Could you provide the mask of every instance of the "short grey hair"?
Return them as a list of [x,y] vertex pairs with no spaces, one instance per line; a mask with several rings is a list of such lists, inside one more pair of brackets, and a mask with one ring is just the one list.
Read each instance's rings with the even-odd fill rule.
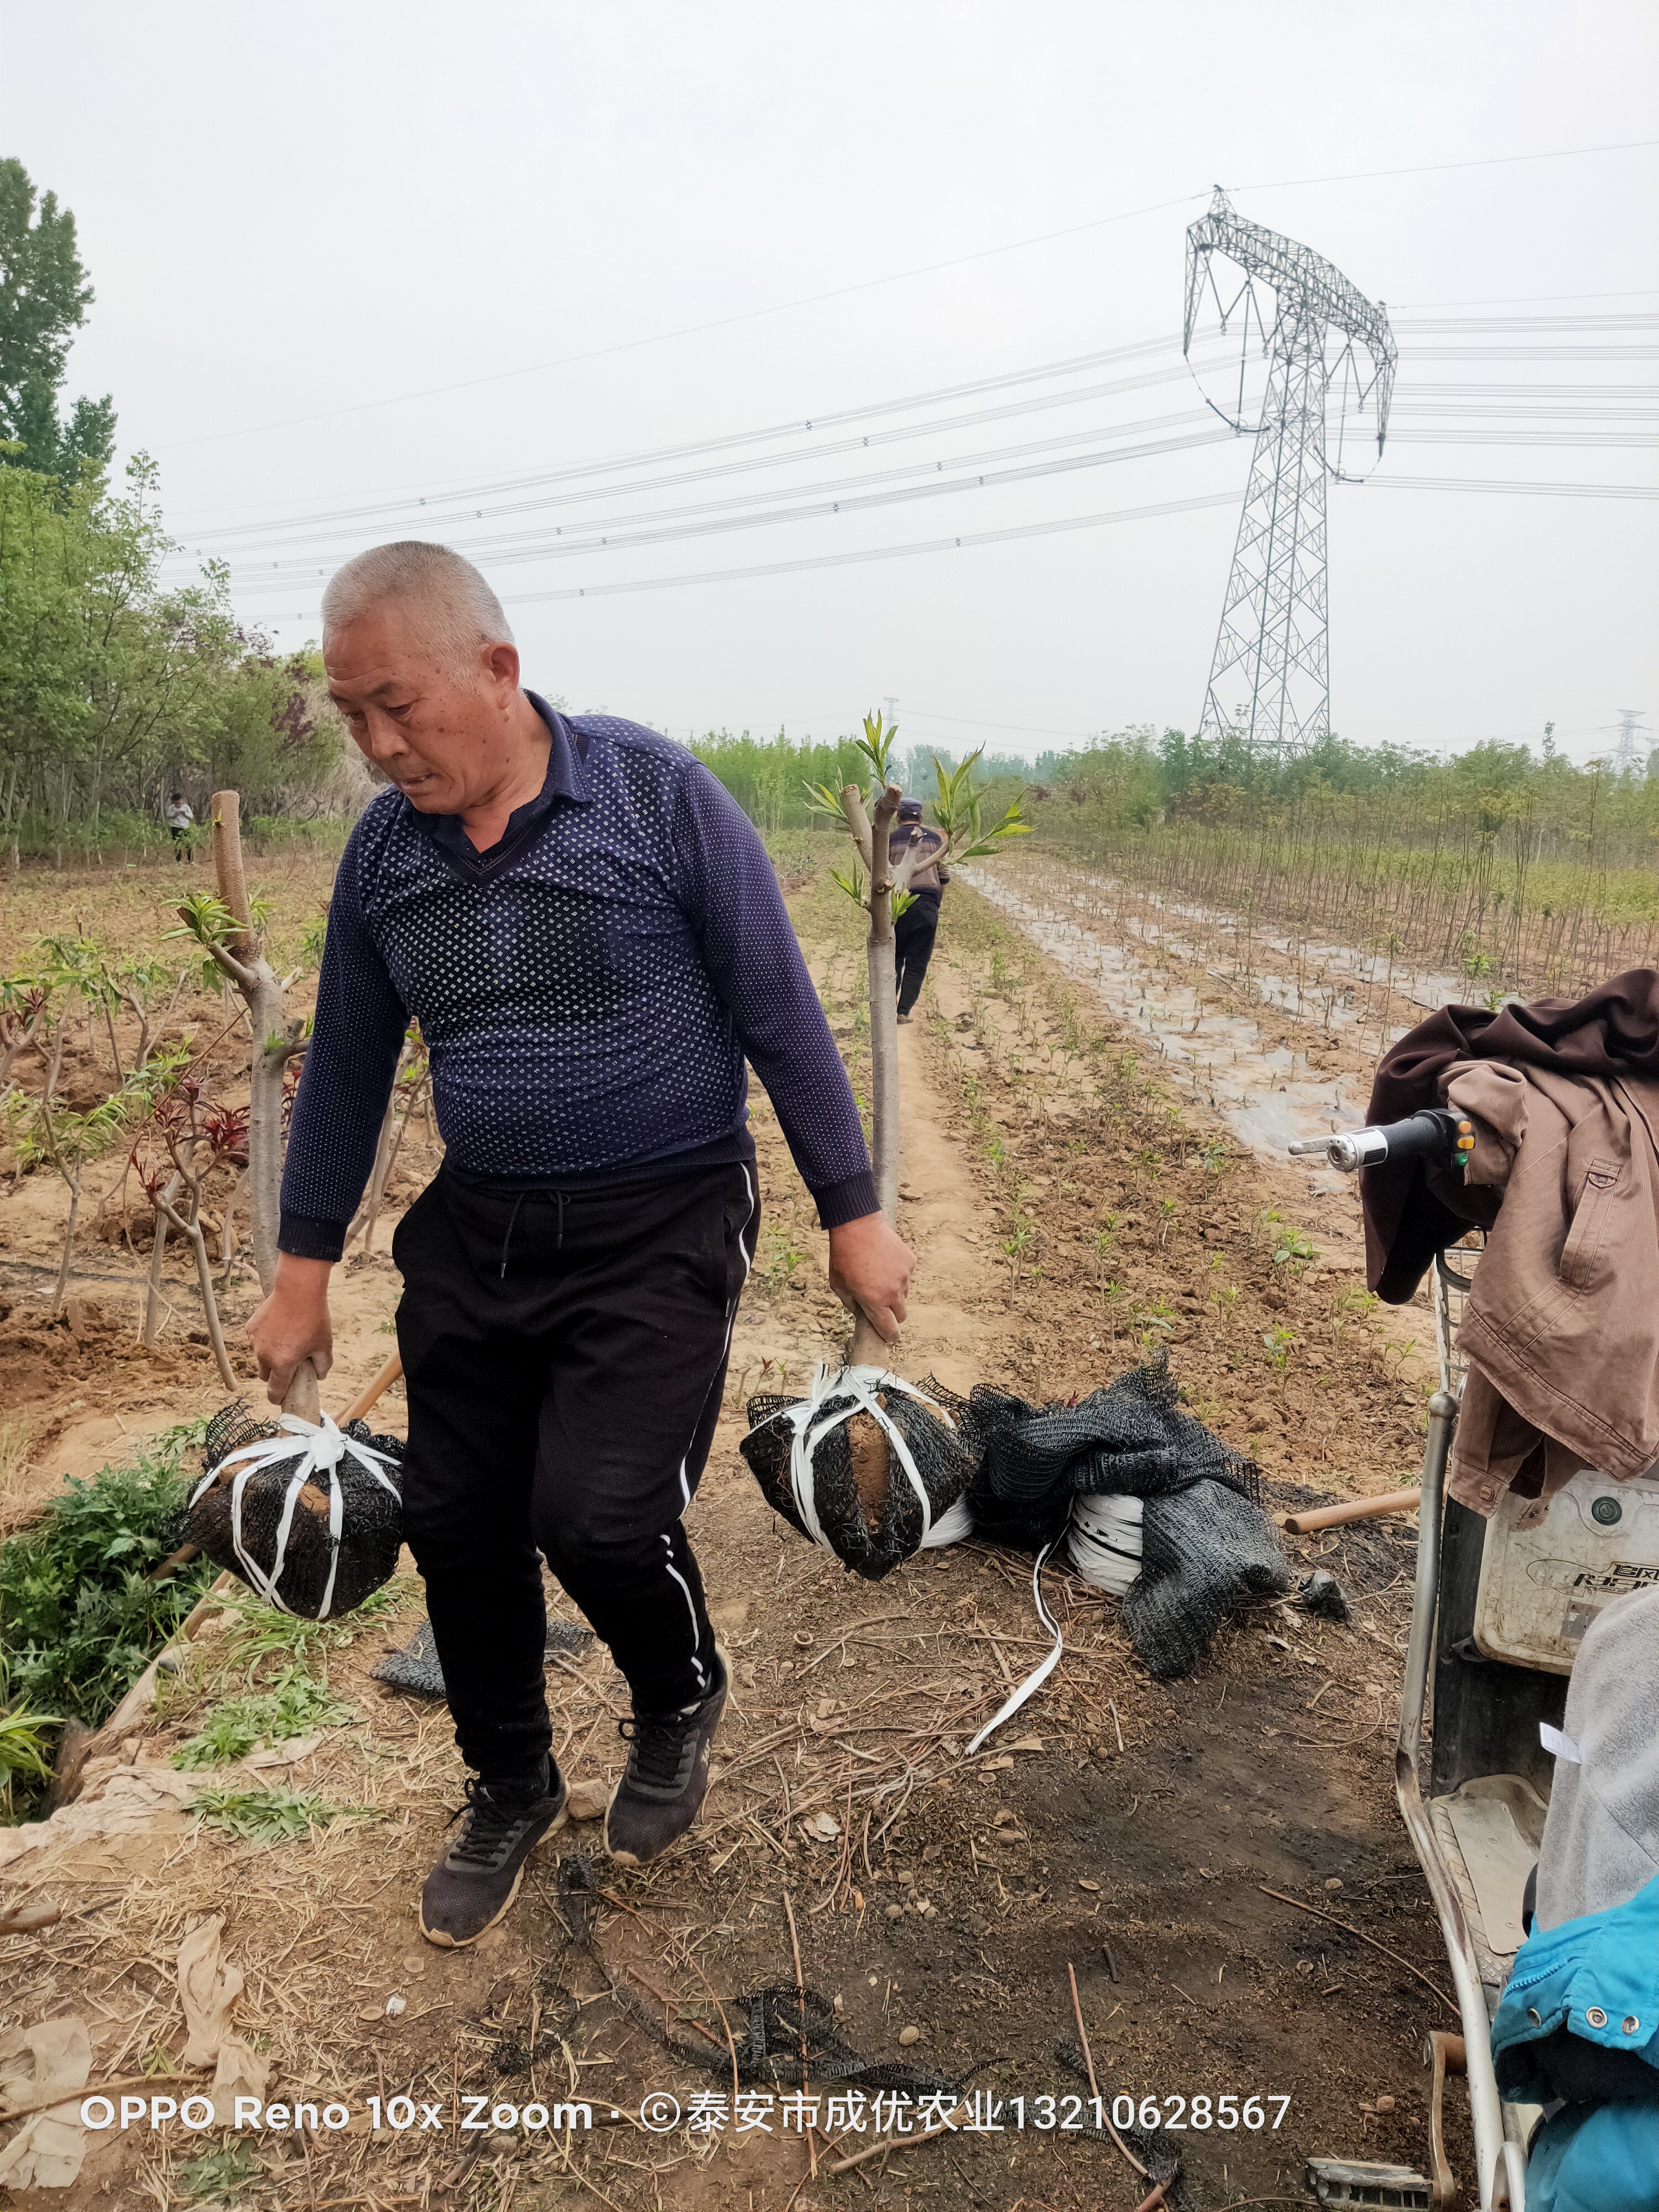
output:
[[445,665],[458,668],[466,665],[480,645],[515,642],[495,592],[475,565],[446,545],[408,539],[379,545],[355,556],[335,572],[323,592],[321,611],[325,631],[346,625],[379,605],[397,600],[418,610],[422,633]]

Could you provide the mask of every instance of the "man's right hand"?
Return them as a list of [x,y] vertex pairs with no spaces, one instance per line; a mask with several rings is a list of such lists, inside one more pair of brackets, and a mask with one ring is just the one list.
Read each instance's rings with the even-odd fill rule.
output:
[[328,1303],[328,1285],[333,1262],[301,1258],[286,1253],[278,1255],[273,1291],[252,1314],[246,1328],[272,1404],[283,1403],[300,1362],[309,1356],[320,1380],[331,1367],[331,1328]]

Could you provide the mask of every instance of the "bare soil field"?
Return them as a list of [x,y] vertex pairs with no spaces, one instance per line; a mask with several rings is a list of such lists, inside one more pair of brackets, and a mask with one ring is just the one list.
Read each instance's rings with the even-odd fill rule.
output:
[[[1329,1566],[1353,1600],[1351,1629],[1279,1604],[1234,1621],[1188,1680],[1155,1683],[1133,1656],[1113,1602],[1060,1569],[1043,1574],[1066,1655],[1042,1691],[973,1759],[966,1742],[1045,1650],[1027,1559],[969,1542],[860,1584],[769,1512],[736,1449],[751,1393],[799,1388],[843,1334],[808,1200],[763,1096],[756,1096],[764,1231],[733,1346],[725,1417],[690,1522],[734,1679],[704,1824],[663,1863],[631,1873],[606,1864],[595,1821],[574,1821],[541,1850],[510,1918],[467,1954],[425,1946],[413,1910],[462,1783],[444,1708],[384,1688],[368,1671],[421,1616],[414,1576],[311,1659],[348,1711],[280,1773],[323,1807],[291,1841],[249,1840],[183,1810],[160,1810],[130,1833],[0,1855],[0,1902],[63,1901],[57,1926],[0,1940],[0,2029],[77,2011],[93,2032],[93,2086],[141,2074],[181,2096],[183,2027],[173,1964],[186,1927],[213,1912],[246,1984],[235,2025],[272,2063],[271,2097],[345,2100],[360,2117],[342,2134],[97,2136],[73,2190],[20,2193],[24,2205],[570,2205],[799,2212],[854,2204],[1132,2212],[1150,2185],[1090,2123],[1068,1969],[1103,2100],[1157,2100],[1157,2142],[1182,2156],[1176,2202],[1196,2208],[1309,2203],[1301,2172],[1311,2152],[1422,2162],[1427,2029],[1454,2025],[1433,1913],[1393,1804],[1390,1747],[1413,1558],[1409,1523],[1285,1541],[1293,1567]],[[1163,1350],[1194,1413],[1261,1463],[1269,1504],[1390,1488],[1413,1477],[1432,1359],[1426,1314],[1380,1312],[1364,1293],[1354,1194],[1259,1152],[1158,1024],[1124,1012],[1009,901],[1060,911],[1058,876],[952,890],[927,994],[900,1042],[905,1123],[900,1221],[920,1262],[900,1371],[1066,1399]],[[64,1200],[38,1173],[0,1199],[0,1419],[15,1424],[13,1512],[145,1433],[222,1402],[185,1269],[167,1264],[173,1323],[148,1354],[135,1340],[147,1251],[114,1161],[89,1176],[69,1318],[46,1317]],[[821,1992],[845,2057],[807,2081],[817,2132],[732,2081],[752,1993],[796,1987]],[[1363,1104],[1365,1033],[1264,999],[1188,928],[1158,973],[1304,1063],[1346,1071]],[[127,1748],[138,1770],[162,1770],[226,1692],[283,1662],[250,1653],[246,1612],[225,1607]],[[868,1085],[860,915],[821,874],[792,889],[796,924],[859,1089]],[[573,1781],[615,1779],[625,1692],[605,1654],[592,1648],[549,1661],[556,1751]],[[907,2067],[979,2098],[981,2121],[834,2170],[883,2141],[858,2064]],[[349,1263],[339,1281],[335,1406],[381,1364],[397,1297],[386,1218],[378,1254]],[[592,2129],[459,2128],[465,2100],[591,2106]],[[440,2127],[369,2130],[363,2100],[404,2095],[441,2107]],[[435,1168],[438,1147],[417,1124],[400,1160],[394,1214]],[[284,913],[321,910],[327,870],[292,868]],[[1143,942],[1124,918],[1069,917],[1125,951]],[[681,2118],[663,2134],[640,2124],[647,2093],[672,2095]],[[1256,2097],[1261,2124],[1221,2124],[1219,2100]],[[227,1317],[245,1316],[257,1287],[233,1264]],[[199,1000],[174,1018],[210,1036]]]

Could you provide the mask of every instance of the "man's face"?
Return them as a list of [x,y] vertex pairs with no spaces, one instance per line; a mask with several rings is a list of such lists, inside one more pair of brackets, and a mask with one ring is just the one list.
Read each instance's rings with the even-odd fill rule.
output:
[[389,600],[325,634],[323,652],[330,692],[360,750],[400,788],[419,811],[458,814],[489,796],[507,767],[512,711],[518,696],[519,657],[511,645],[479,646],[474,665],[462,669],[445,665],[421,638],[417,609]]

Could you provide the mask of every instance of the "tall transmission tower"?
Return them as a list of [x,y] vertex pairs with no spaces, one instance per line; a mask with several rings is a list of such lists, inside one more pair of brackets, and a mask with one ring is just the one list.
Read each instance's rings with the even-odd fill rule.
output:
[[[1334,266],[1304,246],[1238,216],[1218,185],[1208,213],[1188,228],[1183,352],[1188,352],[1206,289],[1220,311],[1222,331],[1237,316],[1247,354],[1255,320],[1269,366],[1252,464],[1200,722],[1200,732],[1216,734],[1239,727],[1221,699],[1243,684],[1249,695],[1245,735],[1253,750],[1279,756],[1329,734],[1326,501],[1329,464],[1326,449],[1327,404],[1333,377],[1342,373],[1344,407],[1374,408],[1377,452],[1382,451],[1397,353],[1382,303],[1367,301]],[[1243,270],[1245,283],[1230,303],[1224,303],[1211,264],[1218,253]],[[1254,296],[1258,281],[1276,295],[1271,325]],[[1343,340],[1334,358],[1328,357],[1333,331]]]
[[1642,725],[1640,720],[1642,710],[1626,708],[1618,710],[1620,717],[1618,743],[1614,757],[1614,769],[1620,774],[1634,769],[1638,763],[1638,740],[1648,738],[1650,734]]

